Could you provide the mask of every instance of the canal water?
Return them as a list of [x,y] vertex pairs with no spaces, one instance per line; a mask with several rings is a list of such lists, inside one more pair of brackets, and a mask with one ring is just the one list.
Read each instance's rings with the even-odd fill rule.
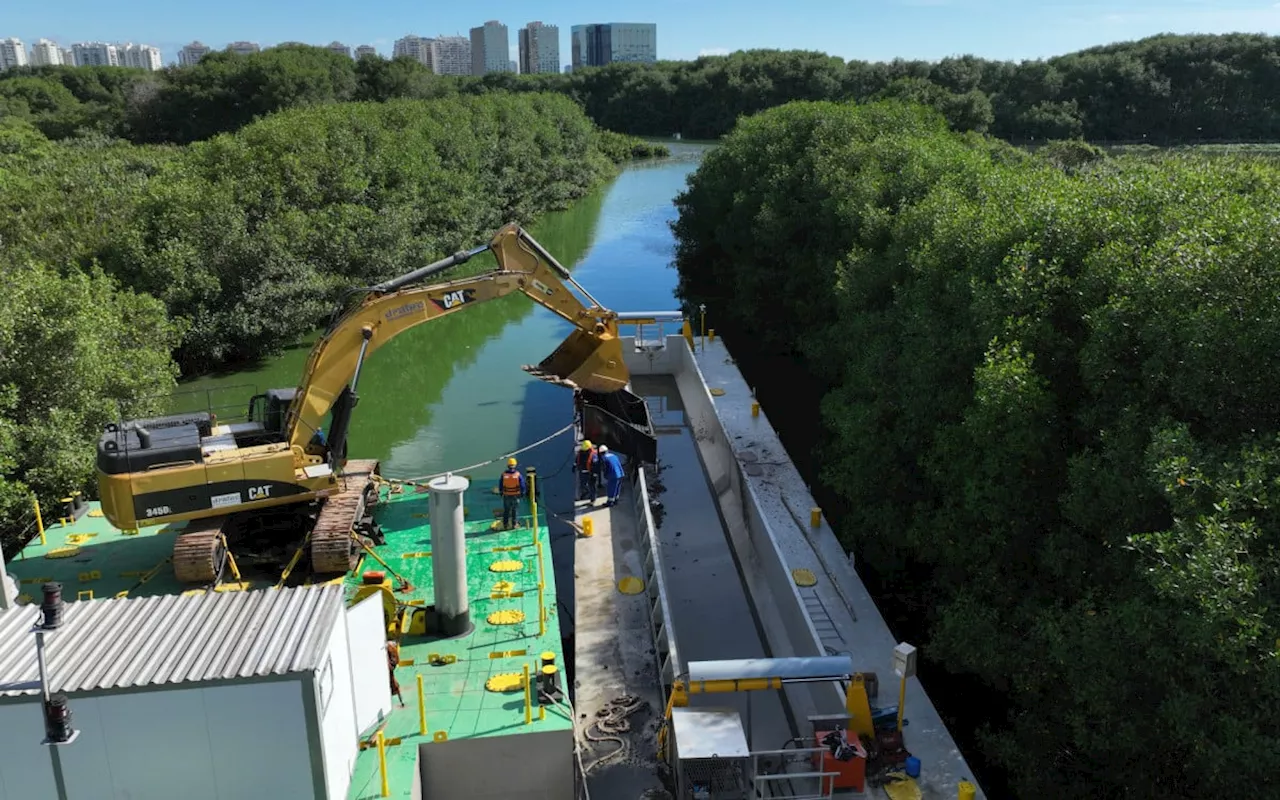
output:
[[[538,441],[572,422],[571,392],[528,377],[520,368],[547,357],[571,330],[571,325],[521,295],[511,295],[409,330],[380,349],[363,367],[348,449],[352,457],[381,459],[381,473],[390,478],[411,478],[468,467]],[[529,230],[603,306],[619,311],[675,310],[677,274],[672,265],[674,240],[668,224],[676,215],[673,202],[709,145],[671,142],[672,157],[633,164],[608,184],[564,211],[546,215]],[[253,393],[298,384],[313,340],[308,339],[254,368],[184,381],[181,405],[242,408]],[[519,457],[524,466],[534,465],[543,476],[556,476],[568,460],[572,442],[564,435]],[[477,478],[496,477],[500,464],[465,470]]]

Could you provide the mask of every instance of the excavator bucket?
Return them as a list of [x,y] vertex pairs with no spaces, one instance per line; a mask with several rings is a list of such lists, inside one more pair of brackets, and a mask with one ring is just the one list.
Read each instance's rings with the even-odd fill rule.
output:
[[525,371],[547,382],[572,388],[580,388],[603,394],[614,393],[624,388],[631,378],[624,362],[621,341],[612,334],[596,335],[576,329],[555,351],[536,366],[527,365],[523,367]]

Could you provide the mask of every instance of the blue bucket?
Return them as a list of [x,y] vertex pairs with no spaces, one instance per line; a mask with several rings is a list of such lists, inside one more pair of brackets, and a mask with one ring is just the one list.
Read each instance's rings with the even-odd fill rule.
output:
[[921,764],[920,759],[914,756],[909,756],[905,761],[905,770],[907,775],[912,778],[917,778],[920,776],[921,768]]

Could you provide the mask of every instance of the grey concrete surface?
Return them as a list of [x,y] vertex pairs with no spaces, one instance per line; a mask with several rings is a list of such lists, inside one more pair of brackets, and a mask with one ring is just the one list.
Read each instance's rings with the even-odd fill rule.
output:
[[[809,511],[817,504],[780,442],[763,409],[753,418],[751,391],[722,341],[707,341],[691,356],[687,346],[677,358],[693,362],[714,412],[701,419],[695,410],[691,415],[700,443],[728,449],[736,463],[732,481],[738,485],[748,514],[758,515],[751,545],[758,551],[765,548],[762,559],[778,558],[788,574],[797,569],[809,569],[818,580],[814,587],[782,586],[772,580],[772,598],[781,604],[796,589],[812,636],[823,652],[848,652],[859,670],[878,673],[881,689],[876,705],[895,705],[898,680],[892,672],[892,651],[896,642],[840,543],[824,518],[818,527],[809,526]],[[905,709],[909,725],[904,729],[906,747],[923,762],[919,785],[924,798],[953,798],[960,780],[973,780],[971,771],[917,678],[907,680]],[[681,381],[684,404],[692,405],[694,392],[684,390],[689,381]],[[673,370],[680,378],[678,363]],[[985,797],[979,786],[978,797]]]
[[[684,665],[694,661],[771,656],[765,643],[731,543],[695,441],[684,413],[684,407],[673,376],[634,376],[633,391],[646,399],[659,434],[660,490],[652,489],[664,508],[659,533],[675,633]],[[692,696],[690,706],[731,707],[740,712],[753,749],[779,749],[790,736],[791,722],[778,691]]]
[[495,736],[434,742],[419,746],[419,771],[421,778],[421,796],[428,798],[466,798],[470,800],[568,800],[573,797],[572,771],[566,768],[565,759],[571,757],[571,731],[563,730],[507,736]]
[[[644,581],[645,570],[631,484],[625,483],[618,506],[607,508],[580,503],[574,513],[578,526],[591,519],[594,535],[575,540],[575,688],[574,707],[590,797],[633,800],[662,789],[656,750],[658,730],[665,707],[652,638],[647,592],[631,595],[620,592],[617,583],[628,576]],[[599,731],[584,731],[611,702],[629,695],[640,698],[646,707],[628,718],[630,730],[621,734],[621,752],[617,741],[591,742],[589,737],[603,737]]]

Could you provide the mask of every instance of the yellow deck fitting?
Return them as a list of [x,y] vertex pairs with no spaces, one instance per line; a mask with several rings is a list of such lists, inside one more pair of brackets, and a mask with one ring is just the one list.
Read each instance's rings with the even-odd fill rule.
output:
[[492,591],[496,593],[499,592],[509,592],[514,589],[514,585],[511,581],[501,580],[494,584]]
[[503,658],[515,657],[519,657],[527,655],[527,649],[516,650],[492,652],[488,655],[491,660]]
[[518,673],[501,673],[490,677],[486,682],[485,687],[487,691],[501,693],[517,691],[524,689],[524,679],[522,674]]
[[66,540],[69,544],[82,544],[97,536],[97,533],[77,533],[67,535]]
[[100,571],[96,570],[89,571],[78,573],[78,580],[81,582],[88,582],[100,579],[102,576]]
[[642,580],[633,576],[626,576],[618,581],[618,589],[621,593],[629,595],[635,595],[644,591],[644,584]]
[[490,594],[489,599],[493,600],[524,597],[524,591],[509,591],[495,591]]
[[88,512],[88,516],[98,518],[104,516],[103,512],[99,509],[93,509]]
[[23,593],[18,596],[17,601],[20,604],[29,604],[33,602],[33,598],[30,594]]
[[448,740],[448,735],[446,731],[442,730],[437,730],[433,735],[433,742],[444,742]]
[[195,596],[202,595],[207,593],[207,589],[203,588],[194,588],[182,592],[182,596]]
[[487,620],[489,624],[498,625],[510,625],[517,624],[524,621],[525,616],[523,611],[510,609],[494,611],[488,615]]
[[234,581],[221,584],[215,587],[215,592],[230,592],[247,591],[250,587],[250,583],[246,581]]
[[591,537],[594,533],[594,523],[592,518],[588,516],[582,520],[582,533],[584,537]]
[[401,555],[401,559],[406,559],[427,558],[431,556],[431,551],[418,551],[420,552],[405,553]]
[[522,571],[523,567],[522,561],[511,559],[505,559],[497,561],[490,565],[489,570],[493,572],[497,572],[501,573]]
[[137,529],[125,529],[121,531],[121,535],[126,536],[136,536],[141,532]]
[[77,593],[77,600],[90,600],[94,599],[94,594],[92,589],[87,590],[79,590]]
[[50,582],[55,579],[52,577],[33,577],[31,578],[25,578],[20,580],[20,583],[25,584],[36,584]]
[[715,387],[710,389],[710,394],[717,397],[725,395],[725,390],[719,387]]
[[814,586],[817,582],[816,577],[812,571],[806,568],[798,568],[792,570],[793,579],[797,586],[806,587]]
[[57,559],[73,557],[80,553],[80,547],[72,545],[55,548],[46,553],[45,557],[51,559]]

